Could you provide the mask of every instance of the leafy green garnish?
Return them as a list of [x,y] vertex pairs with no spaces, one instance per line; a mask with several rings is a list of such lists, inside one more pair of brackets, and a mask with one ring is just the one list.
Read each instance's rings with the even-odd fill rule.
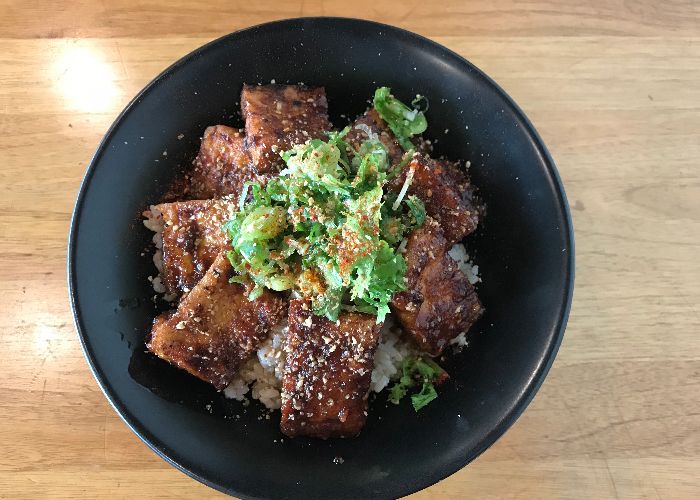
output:
[[385,120],[403,149],[407,151],[414,146],[409,139],[415,135],[423,133],[427,128],[427,122],[424,113],[416,108],[412,109],[393,96],[390,89],[386,87],[380,87],[375,92],[373,103],[374,107],[381,117]]
[[343,308],[377,315],[377,323],[382,322],[389,311],[388,304],[394,294],[405,289],[404,279],[406,264],[396,248],[407,233],[422,224],[425,217],[425,208],[418,198],[409,196],[402,200],[383,190],[391,168],[385,146],[372,134],[354,152],[343,139],[350,129],[339,132],[329,134],[328,140],[313,139],[295,146],[281,155],[287,167],[264,187],[254,183],[246,186],[239,201],[239,210],[224,226],[233,246],[227,257],[238,274],[231,281],[243,283],[250,280],[254,285],[248,298],[256,298],[266,288],[278,291],[289,290],[311,300],[313,313],[335,321]]
[[420,392],[411,396],[412,404],[415,411],[418,411],[424,407],[432,401],[437,398],[437,393],[432,383],[424,383]]
[[420,357],[411,357],[407,358],[402,362],[400,379],[390,388],[389,400],[397,405],[401,399],[407,395],[410,389],[420,386],[421,390],[410,397],[415,411],[418,411],[437,398],[437,393],[434,386],[435,383],[441,381],[445,376],[445,372],[439,365],[429,358],[422,356]]

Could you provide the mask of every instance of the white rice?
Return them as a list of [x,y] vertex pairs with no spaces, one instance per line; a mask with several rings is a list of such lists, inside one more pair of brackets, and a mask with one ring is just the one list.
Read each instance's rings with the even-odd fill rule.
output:
[[177,294],[168,294],[165,286],[162,281],[161,275],[163,270],[163,239],[162,235],[165,225],[162,217],[162,213],[152,204],[149,210],[144,213],[145,218],[143,222],[145,227],[154,232],[152,240],[156,249],[153,256],[153,261],[155,266],[158,271],[158,275],[150,280],[155,292],[163,295],[163,299],[169,302],[173,301],[177,298]]
[[[460,243],[458,243],[451,248],[448,253],[457,263],[460,270],[466,275],[469,282],[473,285],[482,281],[479,275],[479,266],[473,263],[473,261],[468,254],[464,245]],[[467,346],[466,332],[463,332],[449,342],[449,345],[453,346],[457,349],[461,349]]]
[[283,348],[283,342],[288,330],[286,317],[282,322],[275,327],[267,341],[257,350],[257,355],[246,362],[234,379],[224,390],[224,395],[229,398],[236,399],[240,401],[246,399],[246,394],[252,389],[252,397],[259,400],[269,409],[273,410],[281,408],[281,382],[285,359],[285,354]]
[[374,368],[371,375],[370,391],[380,393],[398,374],[401,364],[404,359],[416,353],[417,351],[414,345],[401,337],[402,331],[394,322],[392,316],[388,314],[380,334],[380,339],[375,353],[374,362]]
[[451,248],[448,253],[457,263],[461,271],[465,273],[469,282],[473,285],[482,281],[479,275],[479,266],[474,264],[472,260],[468,254],[464,245],[460,243],[458,243]]
[[449,341],[449,345],[454,346],[458,350],[460,350],[468,345],[468,342],[466,338],[466,332],[462,332],[456,337]]

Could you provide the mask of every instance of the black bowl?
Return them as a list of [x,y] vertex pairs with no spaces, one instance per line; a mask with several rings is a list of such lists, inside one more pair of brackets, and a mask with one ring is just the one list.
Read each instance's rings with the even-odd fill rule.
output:
[[[70,293],[75,320],[87,360],[105,395],[130,428],[163,458],[196,479],[222,491],[244,497],[397,497],[419,490],[457,471],[491,445],[518,418],[544,379],[563,336],[573,289],[573,232],[564,191],[548,151],[524,114],[494,82],[457,54],[416,34],[373,22],[333,18],[309,18],[270,23],[230,34],[187,55],[156,78],[125,108],[102,140],[88,169],[77,200],[71,227],[68,268]],[[455,159],[470,159],[472,177],[489,209],[481,229],[466,241],[480,268],[483,283],[478,288],[487,312],[470,334],[470,347],[444,363],[452,377],[435,402],[416,414],[407,402],[394,407],[381,396],[371,403],[368,423],[359,438],[348,440],[281,439],[277,415],[259,420],[259,408],[228,401],[210,387],[143,353],[143,339],[157,310],[147,276],[155,274],[148,247],[151,233],[140,224],[140,210],[159,198],[175,175],[193,159],[204,127],[217,123],[240,125],[238,98],[242,84],[274,80],[281,84],[301,82],[326,86],[332,118],[337,126],[364,110],[376,86],[387,85],[404,101],[421,92],[430,99],[428,136],[435,141],[437,153]]]

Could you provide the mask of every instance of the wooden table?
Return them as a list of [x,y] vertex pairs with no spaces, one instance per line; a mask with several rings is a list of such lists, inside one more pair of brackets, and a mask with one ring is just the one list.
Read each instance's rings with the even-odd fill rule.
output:
[[79,182],[98,142],[121,108],[151,79],[173,61],[211,39],[238,28],[277,18],[319,14],[368,17],[417,31],[461,53],[497,80],[526,111],[541,133],[559,167],[572,208],[577,242],[576,294],[567,333],[555,364],[537,397],[510,431],[470,466],[414,498],[697,498],[700,493],[700,140],[700,3],[689,0],[592,1],[556,2],[546,0],[483,2],[442,1],[431,6],[424,0],[379,1],[306,0],[196,3],[184,0],[91,2],[7,1],[0,3],[0,310],[3,323],[0,340],[4,368],[0,383],[0,497],[216,497],[220,495],[168,466],[131,433],[102,396],[85,363],[72,322],[66,293],[65,254],[70,215]]

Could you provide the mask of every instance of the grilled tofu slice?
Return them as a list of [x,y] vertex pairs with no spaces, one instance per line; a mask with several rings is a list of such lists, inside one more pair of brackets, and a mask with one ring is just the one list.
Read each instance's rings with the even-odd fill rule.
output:
[[237,203],[232,199],[223,199],[219,200],[194,200],[161,204],[153,206],[143,214],[148,219],[152,228],[162,227],[162,260],[161,279],[168,293],[188,292],[202,277],[220,252],[228,246],[228,238],[221,228],[234,212]]
[[351,437],[359,434],[366,420],[367,400],[373,366],[373,360],[381,325],[377,325],[375,316],[356,313],[342,313],[337,323],[312,314],[310,303],[302,300],[292,300],[289,310],[289,332],[285,342],[286,359],[282,383],[282,410],[281,431],[290,437],[305,436],[326,439],[330,437]]
[[348,134],[346,136],[346,142],[355,150],[359,149],[363,141],[368,139],[368,130],[372,133],[377,135],[379,139],[387,149],[390,165],[394,165],[400,162],[404,153],[402,148],[397,141],[393,133],[385,122],[374,108],[370,108],[364,114],[357,118]]
[[417,229],[409,236],[404,257],[407,265],[406,277],[408,290],[397,294],[392,299],[391,308],[404,328],[414,339],[420,348],[434,356],[441,354],[449,341],[468,330],[484,311],[475,290],[457,264],[447,253],[450,246],[440,225],[433,219],[428,217],[421,228]]
[[474,193],[473,188],[466,175],[455,164],[442,160],[434,160],[417,152],[399,175],[388,184],[388,189],[399,193],[408,175],[412,175],[412,180],[408,190],[408,194],[414,194],[424,202],[427,214],[436,220],[441,226],[447,241],[450,246],[460,241],[475,230],[479,221],[479,210],[474,200]]
[[176,311],[156,317],[146,346],[151,352],[170,363],[211,384],[218,390],[222,390],[230,383],[240,366],[251,357],[268,336],[271,328],[283,318],[285,311],[285,300],[272,292],[266,291],[254,301],[249,301],[242,285],[229,283],[229,278],[234,274],[226,255],[222,252],[191,292],[182,299]]
[[327,114],[328,108],[324,87],[309,87],[293,85],[244,85],[241,95],[241,109],[245,124],[246,137],[245,144],[257,173],[262,175],[275,174],[285,166],[279,154],[295,145],[313,138],[325,138],[325,133],[331,129]]
[[203,135],[199,153],[194,162],[193,169],[188,176],[185,191],[182,195],[188,199],[208,199],[221,198],[231,194],[236,200],[241,192],[245,182],[257,182],[264,184],[267,179],[259,177],[252,166],[250,157],[245,148],[243,131],[222,125],[215,125],[207,128]]

